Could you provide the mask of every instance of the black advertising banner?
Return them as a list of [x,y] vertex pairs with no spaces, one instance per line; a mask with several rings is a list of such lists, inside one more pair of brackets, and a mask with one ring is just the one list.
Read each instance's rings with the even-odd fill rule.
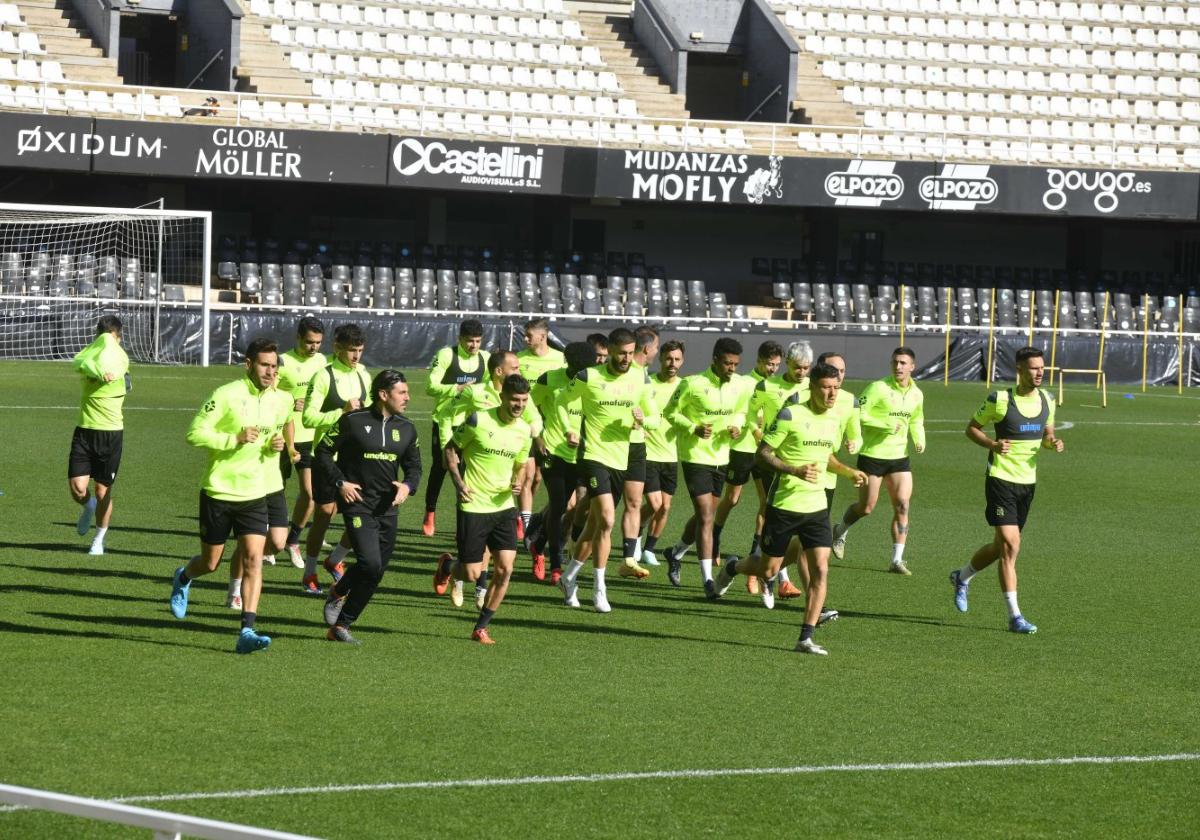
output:
[[556,195],[562,194],[565,147],[515,143],[500,143],[420,137],[393,137],[387,174],[390,186]]
[[0,166],[77,171],[89,170],[92,150],[103,141],[92,134],[92,119],[5,112],[0,114]]
[[801,206],[918,210],[929,207],[918,191],[925,178],[934,174],[933,163],[902,161],[787,158],[784,165],[785,192]]
[[716,204],[786,205],[800,203],[785,194],[783,172],[785,157],[775,156],[679,151],[641,150],[599,150],[596,166],[595,196],[650,201]]
[[164,176],[248,179],[281,182],[315,182],[370,185],[383,185],[386,181],[387,136],[343,132],[301,131],[261,128],[96,120],[95,133],[109,141],[93,154],[93,171],[103,173],[128,173]]
[[989,209],[995,212],[1134,219],[1139,218],[1195,220],[1200,196],[1200,174],[1158,171],[1010,166],[992,166],[992,170],[1000,188],[1000,195]]

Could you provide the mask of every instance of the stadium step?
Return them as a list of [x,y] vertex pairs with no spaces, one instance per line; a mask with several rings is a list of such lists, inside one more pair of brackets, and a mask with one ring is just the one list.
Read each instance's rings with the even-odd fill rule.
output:
[[623,91],[636,102],[640,113],[649,117],[687,119],[690,115],[686,108],[684,96],[671,92],[670,85],[663,79],[659,67],[634,34],[627,8],[616,12],[597,12],[581,10],[577,15],[582,30],[592,46],[597,46],[609,70],[616,74]]
[[237,91],[296,96],[312,96],[312,84],[291,67],[281,45],[271,42],[267,27],[256,17],[247,16],[242,22],[242,49],[239,64],[235,69]]
[[[812,55],[801,50],[797,57],[797,77],[796,98],[792,101],[793,122],[821,125],[854,126],[863,125],[862,116],[850,105],[844,101],[837,85],[821,73],[817,60]],[[793,30],[792,34],[801,45],[803,41]]]

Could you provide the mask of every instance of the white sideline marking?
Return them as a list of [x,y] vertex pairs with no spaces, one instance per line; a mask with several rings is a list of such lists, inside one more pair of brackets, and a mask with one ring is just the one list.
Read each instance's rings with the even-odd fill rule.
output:
[[[731,777],[799,775],[834,773],[916,771],[960,769],[1089,765],[1110,765],[1200,761],[1200,753],[1175,753],[1158,755],[1082,756],[1050,758],[1007,758],[949,761],[814,765],[756,768],[695,769],[631,772],[443,780],[335,785],[117,797],[106,801],[121,803],[145,803],[229,799],[246,799],[276,796],[460,788],[477,788],[577,783],[583,784],[646,780],[695,779]],[[10,806],[0,808],[0,813],[20,809]]]

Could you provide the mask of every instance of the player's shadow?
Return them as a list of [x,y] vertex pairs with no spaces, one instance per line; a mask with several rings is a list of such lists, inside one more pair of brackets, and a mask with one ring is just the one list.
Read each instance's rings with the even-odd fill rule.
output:
[[47,574],[67,575],[75,577],[88,578],[116,578],[129,580],[148,581],[166,584],[170,584],[171,578],[170,573],[154,574],[99,566],[77,567],[57,567],[31,566],[16,564],[7,564],[26,571]]
[[[68,622],[75,622],[102,625],[114,625],[125,628],[139,628],[157,630],[165,630],[169,628],[176,633],[181,629],[192,632],[200,632],[231,637],[235,634],[233,616],[229,622],[219,625],[203,624],[190,619],[178,620],[172,618],[156,618],[140,616],[86,616],[49,612],[33,612],[32,615]],[[273,637],[299,639],[304,640],[312,637],[287,633],[267,633]]]
[[[83,549],[80,543],[61,543],[39,542],[28,543],[0,542],[0,549],[10,548],[29,551],[58,552],[77,554],[83,553]],[[136,551],[132,550],[106,548],[106,556],[122,556],[156,558],[162,557],[162,553]]]
[[23,593],[56,597],[72,597],[84,599],[105,600],[124,602],[163,603],[163,598],[148,598],[122,594],[79,590],[66,588],[24,584],[8,585],[0,584],[0,593],[6,592]]
[[[747,648],[755,648],[769,650],[777,650],[777,646],[766,644],[759,644],[728,638],[699,637],[642,630],[599,623],[584,623],[572,624],[546,620],[505,616],[497,622],[498,626],[502,625],[524,627],[555,631],[581,633],[597,635],[611,635],[642,639],[698,642]],[[426,613],[431,617],[461,621],[461,613],[434,612]]]
[[914,624],[932,626],[942,628],[981,630],[993,630],[997,628],[981,628],[955,623],[951,623],[926,616],[919,616],[896,614],[864,612],[853,610],[839,609],[839,618],[861,619]]
[[[143,527],[144,526],[133,526],[123,524],[111,530],[114,534],[125,532],[166,535],[171,535],[190,538],[196,538],[198,533],[194,528],[190,530],[183,530]],[[54,525],[75,528],[76,522],[55,522]]]
[[[158,646],[184,648],[206,651],[213,651],[211,647],[181,642],[162,640],[136,636],[123,635],[101,631],[38,627],[30,624],[16,624],[0,621],[0,633],[19,633],[27,635],[40,636],[64,637],[150,644]],[[33,613],[33,615],[52,617],[56,614]]]

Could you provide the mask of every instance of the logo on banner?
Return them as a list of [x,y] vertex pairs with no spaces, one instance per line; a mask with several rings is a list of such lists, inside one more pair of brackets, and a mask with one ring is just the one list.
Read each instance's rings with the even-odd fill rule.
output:
[[1046,169],[1048,190],[1043,194],[1042,203],[1045,208],[1052,211],[1063,210],[1068,202],[1068,193],[1081,192],[1091,195],[1093,205],[1098,212],[1108,214],[1118,209],[1121,194],[1133,193],[1148,194],[1153,190],[1150,181],[1139,181],[1133,172],[1118,173],[1111,171]]
[[903,195],[905,187],[903,179],[894,172],[896,162],[853,160],[844,171],[831,172],[825,179],[824,188],[827,195],[834,199],[837,206],[879,207],[888,201],[895,201]]
[[215,148],[198,150],[194,174],[281,179],[301,179],[300,165],[302,157],[299,153],[289,151],[283,131],[262,129],[236,128],[217,128],[212,131],[211,142]]
[[535,188],[541,187],[544,149],[538,148],[532,153],[523,154],[520,146],[505,145],[498,147],[482,145],[468,149],[451,148],[441,141],[424,141],[413,138],[404,138],[398,142],[393,152],[392,162],[397,173],[405,178],[423,175],[455,177],[462,184],[493,186]]
[[39,126],[18,131],[17,150],[18,157],[28,154],[69,154],[98,155],[105,154],[115,157],[142,159],[161,159],[163,145],[161,137],[151,141],[144,137],[130,135],[100,134],[88,132],[52,131]]
[[766,168],[751,169],[748,156],[718,153],[631,151],[624,152],[623,168],[632,174],[632,198],[639,199],[729,204],[733,202],[738,184],[742,181],[741,192],[749,203],[760,204],[771,197],[782,198],[782,158],[771,157]]
[[761,204],[768,195],[781,199],[783,198],[782,181],[782,156],[770,156],[768,168],[760,168],[750,175],[743,186],[743,192],[750,203],[755,204]]
[[988,176],[990,165],[966,164],[944,164],[937,175],[923,178],[918,187],[920,197],[929,203],[930,209],[975,211],[980,205],[990,204],[997,198],[999,189],[996,181]]

